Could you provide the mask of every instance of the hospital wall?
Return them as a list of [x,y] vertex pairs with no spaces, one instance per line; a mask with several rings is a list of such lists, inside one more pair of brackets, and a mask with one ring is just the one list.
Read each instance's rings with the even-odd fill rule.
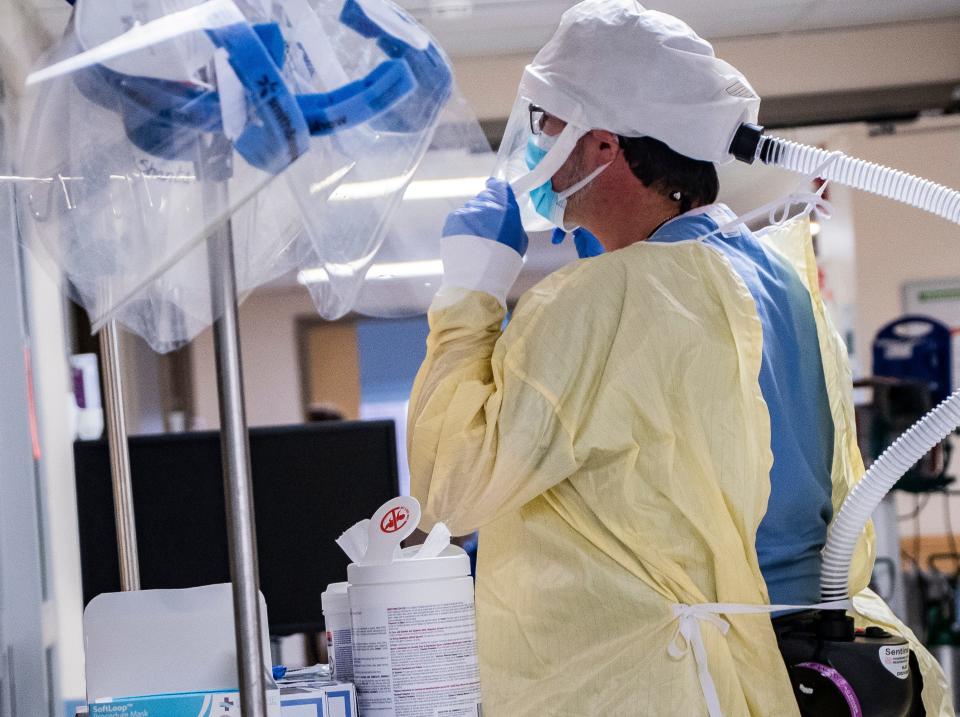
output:
[[[260,289],[241,304],[239,316],[246,406],[249,425],[276,425],[302,422],[304,417],[297,326],[297,318],[317,315],[308,293],[300,285],[292,288]],[[206,330],[191,345],[194,405],[193,410],[198,428],[218,428],[219,417],[212,331]],[[339,369],[333,364],[329,369],[334,372]]]
[[[853,216],[856,238],[857,354],[869,357],[871,337],[887,322],[903,313],[902,289],[905,282],[926,279],[960,279],[960,247],[957,227],[918,209],[899,204],[868,194],[859,194],[853,204]],[[899,126],[890,134],[869,137],[866,127],[856,126],[846,134],[850,153],[953,187],[960,187],[960,117]]]
[[[426,317],[418,316],[399,319],[382,319],[349,316],[339,322],[322,321],[302,286],[257,291],[241,304],[239,314],[248,425],[256,426],[303,422],[307,403],[323,403],[339,411],[348,419],[384,417],[403,423],[401,416],[416,372],[423,359],[427,332]],[[207,330],[190,345],[194,427],[211,429],[219,427],[212,335]]]
[[[903,314],[903,286],[905,282],[929,279],[960,279],[960,231],[956,226],[916,209],[864,194],[858,194],[853,204],[853,218],[856,241],[856,347],[864,371],[869,369],[870,341],[883,325]],[[954,187],[960,187],[960,118],[945,117],[900,127],[892,134],[871,137],[863,126],[852,127],[845,136],[850,153]],[[960,496],[945,497],[940,493],[930,498],[917,518],[921,535],[934,536],[947,534],[949,522],[956,529],[960,524]],[[915,498],[899,492],[898,511],[903,516],[915,510]],[[901,535],[910,537],[915,531],[913,520],[900,523]],[[955,459],[950,472],[960,477],[960,460]]]

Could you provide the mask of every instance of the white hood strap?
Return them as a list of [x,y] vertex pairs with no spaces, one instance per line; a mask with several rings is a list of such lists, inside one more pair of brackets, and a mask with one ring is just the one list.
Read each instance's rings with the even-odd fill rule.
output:
[[580,138],[588,131],[568,123],[558,137],[555,143],[539,163],[530,171],[512,182],[511,186],[516,196],[527,193],[533,189],[542,185],[551,179],[569,157]]

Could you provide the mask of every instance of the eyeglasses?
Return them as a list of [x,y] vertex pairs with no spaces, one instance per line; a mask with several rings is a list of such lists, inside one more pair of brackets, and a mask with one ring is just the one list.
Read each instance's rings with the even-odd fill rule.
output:
[[541,134],[546,120],[547,114],[542,108],[533,104],[529,104],[529,118],[530,130],[533,135],[537,135]]
[[547,112],[542,108],[533,104],[528,104],[530,130],[533,135],[538,135],[545,133],[551,135],[555,135],[560,133],[566,125],[566,122],[558,117]]

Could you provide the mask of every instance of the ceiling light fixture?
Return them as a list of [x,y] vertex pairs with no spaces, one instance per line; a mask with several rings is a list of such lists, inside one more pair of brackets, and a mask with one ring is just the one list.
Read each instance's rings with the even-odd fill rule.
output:
[[[430,260],[386,263],[372,265],[366,274],[366,280],[382,280],[435,277],[442,275],[443,271],[442,261],[440,259]],[[321,267],[302,270],[298,275],[298,282],[305,285],[329,281],[329,275],[326,270]]]
[[[403,195],[403,200],[420,200],[468,198],[475,195],[484,188],[487,176],[468,176],[452,178],[410,181]],[[410,178],[406,175],[372,181],[346,183],[334,188],[328,199],[332,202],[337,202],[384,197],[400,188]],[[351,168],[346,166],[323,181],[314,184],[311,188],[311,194],[318,194],[336,184]]]
[[[409,279],[439,277],[443,275],[443,265],[440,259],[419,260],[400,262],[390,262],[373,264],[366,273],[365,280],[373,280],[378,281],[400,279]],[[300,271],[297,276],[297,281],[304,286],[329,281],[329,273],[321,266]],[[525,255],[522,260],[525,265],[528,258]]]

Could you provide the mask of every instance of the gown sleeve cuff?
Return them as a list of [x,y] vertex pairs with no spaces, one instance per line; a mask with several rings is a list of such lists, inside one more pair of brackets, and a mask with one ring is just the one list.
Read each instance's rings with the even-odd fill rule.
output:
[[493,240],[469,235],[454,235],[441,239],[441,254],[444,270],[443,282],[430,308],[437,309],[442,308],[462,299],[465,294],[471,291],[480,291],[493,296],[505,308],[508,291],[516,280],[523,266],[523,259],[514,249]]

